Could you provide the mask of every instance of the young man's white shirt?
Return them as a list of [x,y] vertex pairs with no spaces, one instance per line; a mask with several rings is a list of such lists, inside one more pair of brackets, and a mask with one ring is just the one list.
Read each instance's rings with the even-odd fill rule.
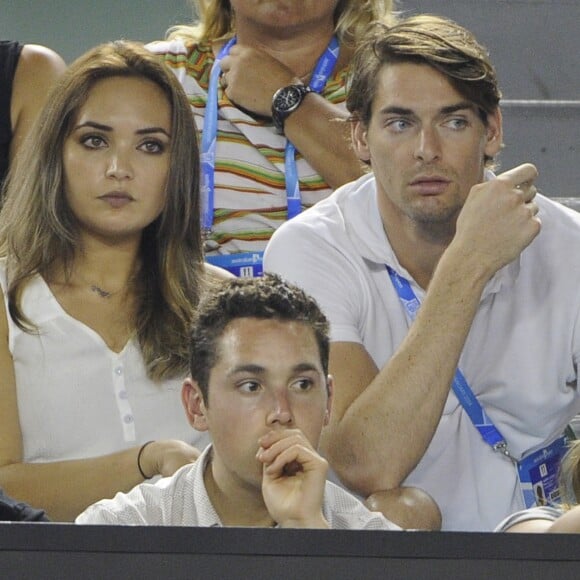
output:
[[[212,448],[211,443],[193,464],[183,466],[172,476],[161,479],[154,483],[141,483],[126,494],[118,492],[113,499],[103,500],[90,506],[76,518],[76,524],[112,524],[218,527],[223,525],[209,498],[205,487],[203,475],[211,456]],[[349,493],[330,482],[327,482],[323,502],[323,514],[332,529],[367,529],[400,530],[400,527],[386,519],[382,514],[368,510],[361,502]]]

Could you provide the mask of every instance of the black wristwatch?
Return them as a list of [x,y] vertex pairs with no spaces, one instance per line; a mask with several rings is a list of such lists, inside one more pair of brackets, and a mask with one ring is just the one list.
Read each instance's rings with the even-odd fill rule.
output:
[[301,84],[293,84],[278,89],[274,94],[272,100],[272,117],[274,125],[279,133],[284,134],[284,123],[288,116],[300,106],[305,96],[313,90],[309,86]]

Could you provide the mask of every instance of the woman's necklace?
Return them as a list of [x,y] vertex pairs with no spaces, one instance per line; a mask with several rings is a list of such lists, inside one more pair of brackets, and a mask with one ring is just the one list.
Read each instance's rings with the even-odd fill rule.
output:
[[123,291],[123,287],[117,290],[108,290],[104,288],[98,284],[87,279],[77,273],[77,277],[82,286],[88,287],[90,291],[98,296],[103,299],[109,299]]
[[107,299],[113,296],[116,292],[111,292],[103,289],[95,284],[91,284],[90,286],[90,290],[99,295],[99,297]]
[[86,293],[87,291],[97,296],[101,299],[108,300],[115,296],[127,291],[129,287],[133,284],[135,277],[134,273],[128,281],[119,288],[110,290],[102,286],[98,283],[92,280],[91,277],[85,276],[77,270],[73,275],[63,275],[64,279],[59,282],[53,280],[54,285],[61,286],[63,290]]

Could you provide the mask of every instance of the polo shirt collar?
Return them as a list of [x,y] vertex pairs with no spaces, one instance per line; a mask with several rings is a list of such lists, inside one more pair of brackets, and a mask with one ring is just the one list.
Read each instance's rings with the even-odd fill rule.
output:
[[206,489],[204,479],[204,473],[207,466],[211,459],[212,449],[212,445],[209,444],[198,459],[197,463],[198,467],[195,472],[194,477],[194,501],[198,514],[198,525],[201,527],[224,527],[218,515],[213,506]]
[[[385,233],[380,215],[377,199],[377,192],[375,179],[373,174],[368,174],[358,179],[355,183],[350,195],[344,200],[343,212],[347,234],[361,257],[372,264],[391,267],[401,276],[414,282],[408,271],[402,267],[395,254]],[[520,269],[520,256],[513,261],[499,270],[487,283],[482,296],[482,301],[489,295],[499,292],[502,287],[509,288],[515,283]],[[486,179],[496,178],[492,172],[486,170]]]

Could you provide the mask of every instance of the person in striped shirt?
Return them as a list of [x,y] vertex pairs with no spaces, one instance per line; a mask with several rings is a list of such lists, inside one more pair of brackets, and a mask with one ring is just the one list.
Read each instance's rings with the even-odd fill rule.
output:
[[[208,163],[201,178],[205,208],[206,254],[208,261],[228,269],[237,275],[260,275],[261,255],[271,235],[284,221],[327,196],[337,187],[360,176],[365,170],[352,151],[348,135],[348,124],[338,121],[347,119],[345,87],[355,42],[373,20],[392,18],[392,0],[308,0],[263,2],[255,0],[194,0],[199,20],[196,25],[174,27],[168,31],[167,40],[149,44],[148,48],[159,55],[175,73],[188,94],[200,135],[208,141],[202,156]],[[216,140],[215,152],[210,150],[214,136]],[[212,86],[211,75],[213,66],[215,79]]]

